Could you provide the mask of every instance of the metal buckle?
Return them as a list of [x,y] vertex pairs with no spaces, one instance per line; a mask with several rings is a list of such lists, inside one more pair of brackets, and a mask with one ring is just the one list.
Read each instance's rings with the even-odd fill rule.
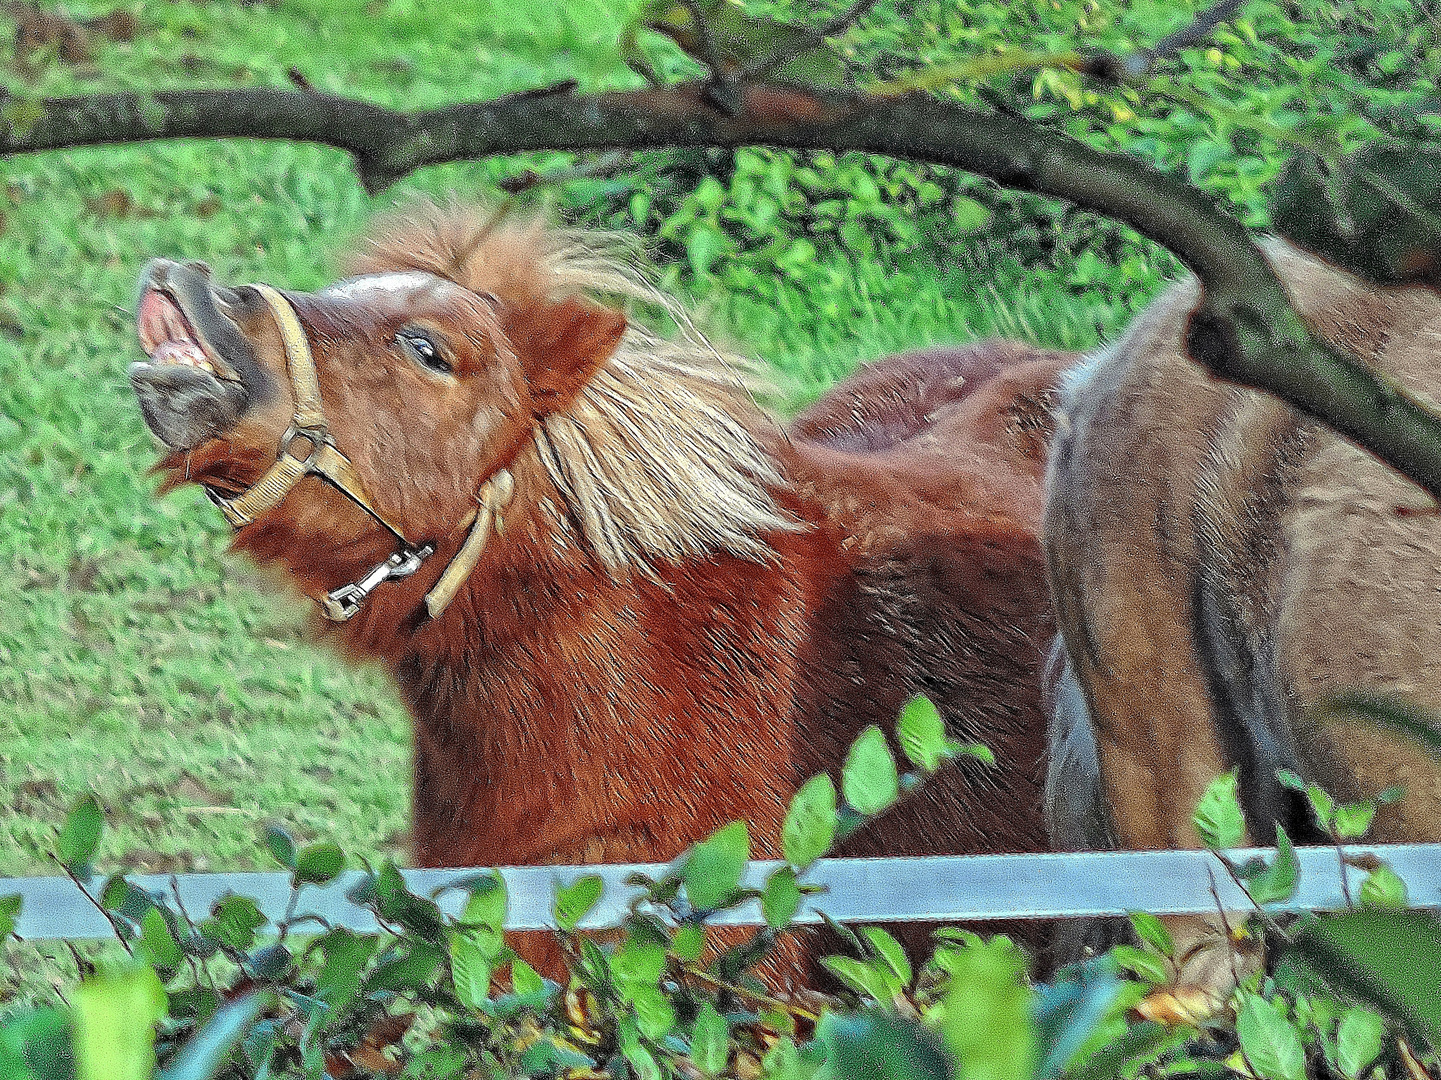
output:
[[347,621],[354,616],[372,591],[384,582],[408,577],[421,567],[423,560],[433,554],[434,548],[428,544],[414,550],[403,550],[392,555],[359,580],[327,593],[321,604],[325,616],[332,621],[339,622]]
[[293,422],[282,436],[277,451],[277,458],[289,454],[291,444],[298,438],[303,438],[311,442],[312,450],[303,458],[295,458],[307,472],[311,470],[326,446],[332,444],[332,440],[326,427],[299,427]]

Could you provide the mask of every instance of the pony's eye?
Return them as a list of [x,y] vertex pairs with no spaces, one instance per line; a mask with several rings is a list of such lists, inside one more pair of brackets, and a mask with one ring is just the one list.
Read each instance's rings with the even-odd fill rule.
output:
[[422,333],[414,331],[401,331],[396,338],[397,345],[415,361],[428,369],[441,374],[451,374],[453,370],[452,365],[442,356],[432,340]]

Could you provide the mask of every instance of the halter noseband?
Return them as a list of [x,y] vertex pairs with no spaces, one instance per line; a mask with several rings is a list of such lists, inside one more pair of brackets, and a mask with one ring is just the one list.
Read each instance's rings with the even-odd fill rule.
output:
[[[281,293],[266,284],[251,285],[267,303],[277,323],[285,350],[286,364],[296,404],[292,421],[280,440],[276,460],[255,484],[231,499],[206,486],[207,495],[234,528],[239,530],[278,505],[306,475],[317,474],[357,505],[395,538],[400,549],[359,579],[316,598],[326,618],[341,623],[354,616],[370,593],[383,582],[411,576],[434,551],[433,544],[414,545],[371,503],[350,460],[336,446],[324,415],[318,379],[308,339],[290,303]],[[513,479],[508,469],[502,469],[483,482],[477,495],[478,509],[469,516],[473,524],[461,548],[424,600],[431,619],[441,614],[477,564],[492,528],[499,526],[499,515],[513,492]],[[311,447],[303,456],[297,456],[291,448],[301,439]]]

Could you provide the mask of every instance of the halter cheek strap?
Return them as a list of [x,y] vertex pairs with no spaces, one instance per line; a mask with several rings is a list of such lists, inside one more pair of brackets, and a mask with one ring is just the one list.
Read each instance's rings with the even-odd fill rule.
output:
[[[265,284],[251,285],[268,305],[280,331],[295,403],[293,419],[279,442],[276,460],[255,484],[231,499],[207,487],[207,494],[234,529],[241,529],[280,504],[305,476],[315,473],[346,496],[393,536],[400,549],[360,579],[316,598],[327,618],[340,623],[354,616],[370,593],[385,581],[409,577],[435,552],[432,544],[414,545],[372,504],[350,460],[336,447],[324,414],[317,373],[308,339],[291,305],[280,292]],[[514,489],[510,471],[502,469],[484,482],[477,496],[479,507],[466,540],[425,601],[430,617],[439,617],[474,568],[492,528],[499,526],[499,515]],[[298,440],[308,448],[301,454],[295,453]]]

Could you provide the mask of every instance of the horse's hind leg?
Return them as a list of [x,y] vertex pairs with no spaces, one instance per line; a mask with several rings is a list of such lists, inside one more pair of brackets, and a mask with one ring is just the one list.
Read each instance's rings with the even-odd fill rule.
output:
[[[1089,376],[1104,383],[1075,390],[1053,445],[1043,536],[1058,622],[1075,681],[1065,690],[1077,692],[1089,716],[1102,793],[1109,808],[1116,846],[1129,850],[1201,847],[1191,817],[1210,781],[1232,765],[1228,746],[1218,730],[1209,680],[1196,647],[1195,555],[1190,526],[1195,505],[1193,484],[1173,479],[1193,476],[1208,447],[1207,432],[1233,392],[1206,382],[1182,365],[1151,366],[1143,361],[1134,366],[1110,365]],[[1182,965],[1177,981],[1220,997],[1233,982],[1233,957],[1222,917],[1170,920]],[[1177,401],[1192,406],[1182,423],[1165,411]],[[1163,325],[1153,329],[1165,338],[1180,331]]]

